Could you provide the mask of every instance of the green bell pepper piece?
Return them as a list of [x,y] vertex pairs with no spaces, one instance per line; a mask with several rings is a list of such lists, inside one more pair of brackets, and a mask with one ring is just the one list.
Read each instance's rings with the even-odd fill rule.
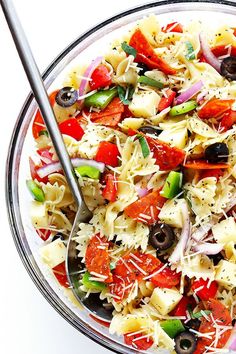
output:
[[45,195],[41,187],[36,184],[33,180],[27,180],[26,183],[29,190],[36,201],[43,202],[45,201]]
[[198,106],[196,101],[192,100],[189,101],[184,103],[176,106],[172,107],[169,113],[170,116],[176,116],[184,114],[189,112],[193,110]]
[[163,188],[161,192],[161,195],[166,198],[170,199],[173,198],[180,193],[182,185],[183,178],[183,174],[180,172],[171,171],[168,176],[166,180]]
[[85,272],[82,279],[82,284],[87,288],[85,289],[92,290],[96,290],[101,291],[105,289],[106,288],[106,284],[101,282],[90,280],[90,277],[92,277],[89,272]]
[[179,319],[174,319],[172,320],[166,320],[160,323],[160,324],[162,328],[167,334],[169,337],[174,338],[180,333],[186,330],[182,323]]
[[100,171],[96,168],[92,166],[88,166],[86,165],[84,166],[80,166],[75,168],[76,175],[79,177],[79,176],[84,177],[88,177],[94,179],[99,179],[100,177]]
[[154,87],[161,89],[164,87],[164,84],[159,81],[153,79],[146,76],[140,76],[138,80],[139,83]]
[[98,108],[103,109],[113,100],[113,98],[117,96],[117,88],[115,87],[112,88],[107,90],[101,90],[97,92],[92,95],[85,98],[84,103],[86,107],[94,107]]

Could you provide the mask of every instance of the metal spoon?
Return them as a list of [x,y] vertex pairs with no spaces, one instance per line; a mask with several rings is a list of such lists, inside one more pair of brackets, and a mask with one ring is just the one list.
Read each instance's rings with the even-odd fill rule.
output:
[[45,87],[26,37],[11,0],[0,0],[0,3],[21,60],[33,93],[37,102],[49,134],[65,175],[68,184],[78,208],[68,242],[66,262],[67,274],[69,281],[75,296],[87,309],[103,319],[111,320],[111,313],[104,308],[97,294],[93,294],[93,296],[85,299],[83,292],[79,291],[78,284],[78,272],[84,267],[77,256],[76,247],[76,243],[73,239],[78,231],[78,224],[82,222],[87,222],[91,219],[92,214],[87,207],[84,201],[82,193],[67,151],[53,111],[51,107]]

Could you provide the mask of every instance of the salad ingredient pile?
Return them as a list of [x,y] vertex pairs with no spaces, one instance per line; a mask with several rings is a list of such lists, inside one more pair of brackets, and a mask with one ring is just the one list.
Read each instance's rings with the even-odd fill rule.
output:
[[[49,97],[86,202],[93,215],[90,223],[80,223],[77,238],[78,256],[84,266],[78,273],[79,286],[85,297],[96,294],[108,309],[113,310],[111,323],[107,323],[111,334],[123,337],[125,344],[139,350],[166,348],[170,353],[185,354],[219,353],[236,346],[235,328],[236,310],[236,139],[236,33],[234,28],[224,24],[219,28],[211,28],[199,22],[169,23],[161,27],[156,16],[152,15],[141,20],[120,39],[116,39],[104,54],[68,72],[62,87],[51,93]],[[65,268],[66,246],[76,212],[76,207],[39,111],[37,111],[33,121],[32,132],[36,146],[35,153],[29,159],[31,178],[27,180],[27,186],[33,198],[31,211],[32,223],[42,241],[41,256],[61,286],[70,291]]]

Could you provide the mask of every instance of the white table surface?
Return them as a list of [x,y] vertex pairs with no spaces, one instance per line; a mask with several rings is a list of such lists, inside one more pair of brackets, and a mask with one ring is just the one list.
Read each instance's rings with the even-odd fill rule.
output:
[[[32,282],[23,265],[15,248],[9,228],[5,204],[5,197],[4,185],[5,173],[4,169],[8,146],[12,131],[19,111],[29,91],[29,87],[3,16],[0,9],[0,102],[1,106],[0,113],[0,161],[1,165],[0,172],[0,219],[1,223],[0,290],[0,320],[1,324],[0,337],[0,352],[6,354],[61,354],[70,353],[103,354],[111,352],[98,345],[82,335],[66,322],[47,302]],[[62,51],[73,39],[98,22],[118,12],[142,3],[142,0],[120,0],[116,1],[108,0],[91,1],[71,0],[15,0],[15,5],[18,11],[39,66],[42,72],[58,53]]]

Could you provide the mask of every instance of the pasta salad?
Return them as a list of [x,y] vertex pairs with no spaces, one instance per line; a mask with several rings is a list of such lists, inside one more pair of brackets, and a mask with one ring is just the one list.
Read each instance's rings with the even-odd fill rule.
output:
[[[81,223],[76,239],[78,255],[83,265],[82,271],[78,271],[79,286],[86,299],[94,293],[103,301],[103,306],[112,312],[112,320],[107,325],[111,334],[122,336],[127,345],[139,350],[155,350],[162,348],[177,354],[195,354],[229,352],[225,348],[236,349],[234,322],[236,318],[236,194],[235,190],[236,174],[236,30],[224,24],[212,31],[203,23],[193,21],[183,25],[177,22],[169,23],[162,27],[154,14],[142,19],[121,38],[115,40],[104,54],[85,64],[81,63],[66,75],[62,88],[50,93],[49,97],[86,202],[93,215],[89,223]],[[31,178],[26,183],[33,197],[31,212],[32,223],[38,235],[44,242],[39,251],[43,260],[52,272],[61,286],[70,291],[65,269],[66,245],[76,212],[76,207],[40,112],[36,111],[31,131],[35,140],[35,155],[29,158]]]

